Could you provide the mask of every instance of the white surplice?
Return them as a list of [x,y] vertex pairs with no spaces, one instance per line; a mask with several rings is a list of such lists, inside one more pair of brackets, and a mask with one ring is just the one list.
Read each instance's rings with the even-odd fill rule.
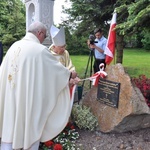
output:
[[21,40],[13,44],[6,54],[2,64],[0,68],[0,137],[2,142],[11,143],[14,150],[15,149],[22,148],[27,149],[35,142],[39,140],[42,142],[52,139],[62,131],[66,125],[71,112],[70,107],[70,95],[69,91],[68,82],[70,74],[69,70],[59,63],[56,58],[52,55],[46,47],[40,44],[38,39],[31,33],[27,33],[25,37]]
[[65,66],[65,67],[71,71],[75,71],[75,67],[72,63],[72,61],[70,57],[69,53],[66,49],[63,54],[58,54],[53,51],[53,49],[50,49],[51,53],[56,57],[59,62],[61,62],[61,64]]

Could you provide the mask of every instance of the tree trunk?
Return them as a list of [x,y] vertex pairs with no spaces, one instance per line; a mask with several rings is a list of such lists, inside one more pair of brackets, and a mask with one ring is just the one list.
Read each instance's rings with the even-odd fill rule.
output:
[[116,54],[116,63],[121,63],[122,65],[123,59],[123,55],[124,41],[123,43],[124,36],[122,35],[118,35],[117,33],[116,42],[116,51],[117,49]]

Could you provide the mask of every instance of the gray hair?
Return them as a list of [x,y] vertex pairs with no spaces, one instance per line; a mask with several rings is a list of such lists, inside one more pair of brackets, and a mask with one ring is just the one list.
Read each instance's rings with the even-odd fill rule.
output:
[[39,31],[47,30],[46,26],[41,22],[34,22],[29,26],[28,31],[29,32],[30,32],[34,34],[35,34]]

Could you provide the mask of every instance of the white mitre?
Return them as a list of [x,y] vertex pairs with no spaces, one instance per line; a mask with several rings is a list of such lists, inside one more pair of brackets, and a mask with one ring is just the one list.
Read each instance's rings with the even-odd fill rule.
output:
[[66,43],[65,36],[65,32],[63,27],[59,28],[61,29],[56,28],[53,24],[50,29],[50,33],[51,35],[53,45],[58,46],[64,46]]

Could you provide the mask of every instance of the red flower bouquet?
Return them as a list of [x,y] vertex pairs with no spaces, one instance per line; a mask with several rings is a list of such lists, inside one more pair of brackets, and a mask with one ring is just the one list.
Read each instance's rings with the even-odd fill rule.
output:
[[140,75],[139,78],[132,78],[133,83],[135,83],[135,84],[141,91],[143,95],[148,106],[150,107],[150,79],[149,79],[144,75]]
[[52,147],[54,144],[54,142],[50,140],[51,141],[48,141],[44,143],[46,147]]
[[44,143],[40,143],[40,149],[43,150],[56,150],[71,149],[75,149],[76,145],[75,147],[75,141],[79,136],[78,132],[75,131],[75,125],[74,127],[73,123],[69,122],[66,126],[64,130],[56,137],[55,138]]
[[55,144],[53,148],[55,150],[63,150],[63,148],[61,144]]

